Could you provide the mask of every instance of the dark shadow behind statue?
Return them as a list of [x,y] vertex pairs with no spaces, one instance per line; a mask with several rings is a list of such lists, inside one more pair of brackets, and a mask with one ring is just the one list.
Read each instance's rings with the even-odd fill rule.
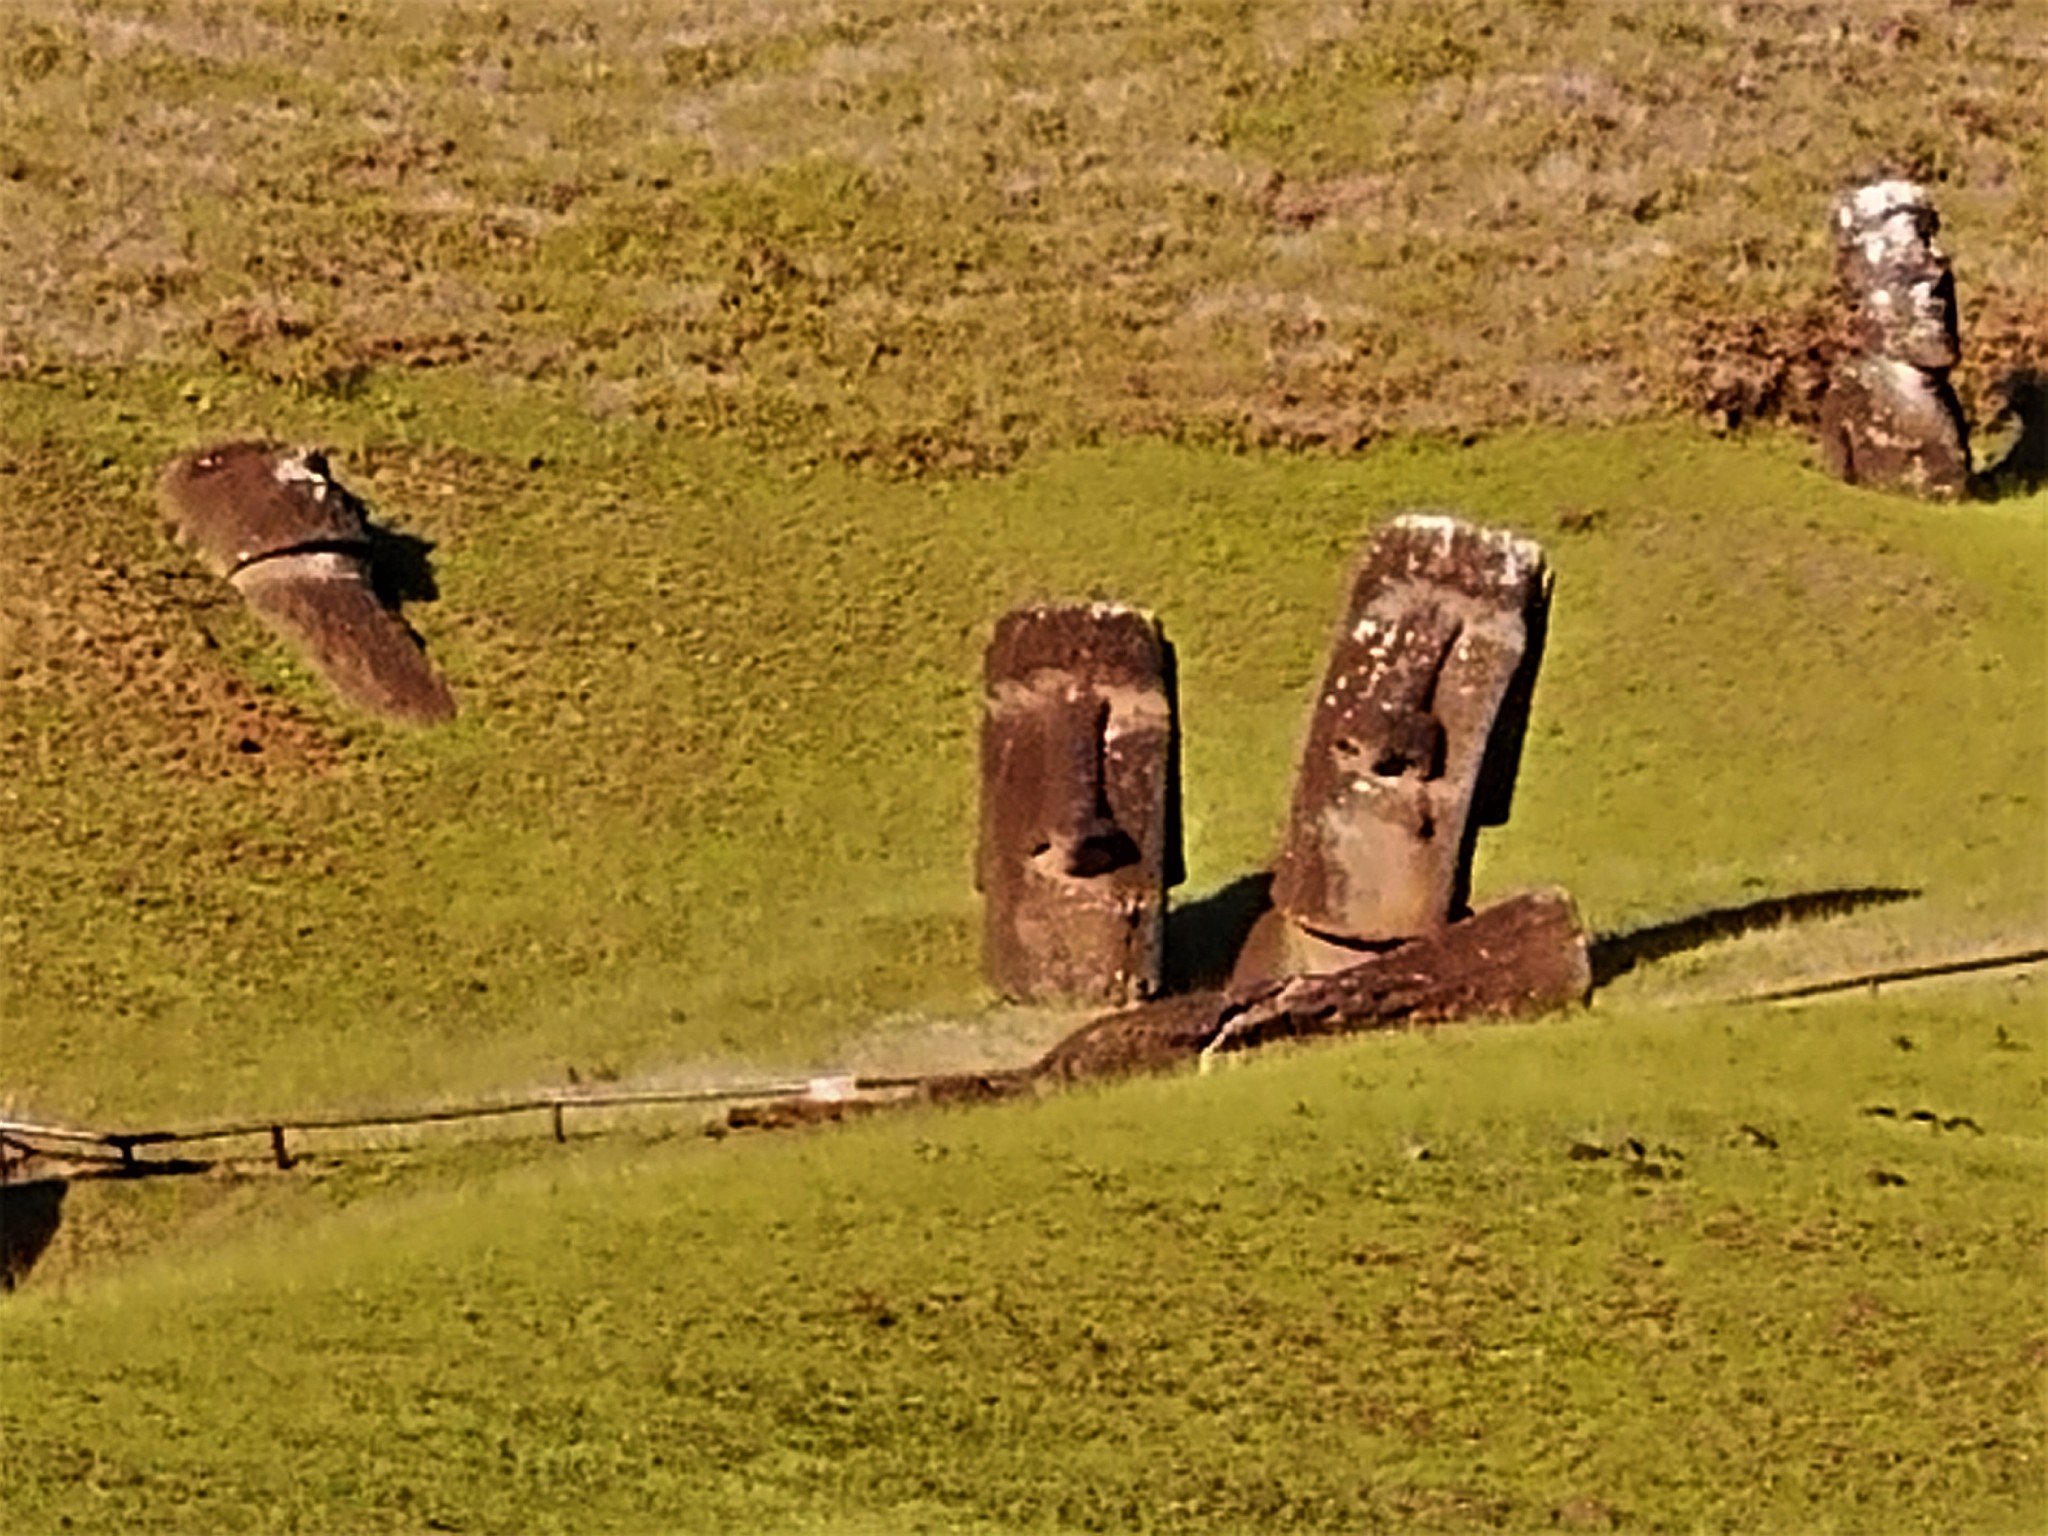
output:
[[2033,494],[2048,485],[2048,372],[2031,367],[2011,374],[1997,392],[2005,400],[2005,410],[2018,421],[2018,438],[1998,462],[1978,474],[1972,489],[1976,498],[1990,500]]

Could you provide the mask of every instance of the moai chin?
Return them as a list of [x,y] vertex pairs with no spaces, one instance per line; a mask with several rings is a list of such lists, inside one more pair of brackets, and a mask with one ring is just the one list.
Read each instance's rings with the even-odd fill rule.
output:
[[1846,481],[1944,498],[1960,497],[1968,490],[1970,468],[1966,425],[1948,377],[1960,354],[1953,278],[1947,258],[1936,243],[1940,220],[1923,188],[1910,181],[1887,180],[1860,187],[1841,198],[1832,210],[1835,272],[1857,350],[1838,370],[1822,403],[1820,425],[1822,454],[1831,472]]
[[981,742],[982,804],[977,884],[984,898],[984,967],[990,983],[1013,1000],[1123,1004],[1157,993],[1162,980],[1166,889],[1183,878],[1179,816],[1177,704],[1173,654],[1154,618],[1128,606],[1097,604],[1028,607],[1001,618],[985,655],[985,706]]
[[1310,721],[1272,891],[1273,905],[1289,930],[1287,969],[1336,969],[1361,958],[1353,947],[1381,946],[1438,931],[1465,912],[1477,829],[1506,822],[1546,629],[1551,577],[1541,548],[1531,541],[1438,513],[1400,516],[1380,531],[1355,567],[1345,614]]
[[159,482],[159,501],[175,535],[221,577],[348,702],[397,723],[423,725],[447,721],[457,712],[453,697],[426,659],[419,640],[377,592],[372,569],[373,535],[361,503],[333,477],[323,456],[311,450],[285,451],[266,444],[246,442],[217,446],[181,456],[166,467]]

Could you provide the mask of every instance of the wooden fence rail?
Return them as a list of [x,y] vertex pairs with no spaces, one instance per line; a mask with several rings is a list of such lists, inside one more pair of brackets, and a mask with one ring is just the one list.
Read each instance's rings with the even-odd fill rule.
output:
[[110,1130],[0,1119],[0,1141],[32,1153],[48,1150],[41,1144],[103,1149],[117,1155],[125,1172],[140,1172],[146,1166],[136,1155],[143,1148],[267,1136],[273,1160],[282,1168],[291,1166],[289,1134],[326,1131],[365,1130],[487,1119],[546,1112],[555,1141],[566,1141],[565,1115],[572,1109],[596,1110],[664,1105],[731,1103],[812,1095],[827,1081],[837,1082],[854,1092],[867,1093],[915,1088],[924,1080],[918,1077],[871,1076],[846,1079],[771,1080],[693,1089],[659,1089],[564,1093],[363,1114],[253,1119],[178,1129]]
[[[103,1149],[117,1156],[123,1173],[140,1173],[149,1166],[136,1155],[144,1148],[266,1136],[273,1161],[282,1169],[293,1165],[289,1137],[294,1133],[379,1129],[547,1113],[554,1140],[566,1141],[566,1112],[665,1105],[729,1103],[915,1090],[932,1080],[923,1076],[835,1076],[766,1080],[691,1089],[658,1089],[541,1093],[522,1097],[365,1114],[261,1118],[179,1129],[105,1130],[0,1118],[0,1183],[9,1176],[10,1152],[20,1156],[48,1155],[51,1145]],[[2036,966],[2048,961],[2048,946],[1904,966],[1815,981],[1811,980],[1713,1000],[1730,1004],[1777,1004],[1899,983],[1999,969]]]

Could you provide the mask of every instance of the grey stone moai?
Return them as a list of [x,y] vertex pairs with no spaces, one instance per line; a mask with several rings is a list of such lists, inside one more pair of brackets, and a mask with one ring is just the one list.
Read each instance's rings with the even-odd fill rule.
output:
[[1957,498],[1968,490],[1970,467],[1965,421],[1948,377],[1960,354],[1954,283],[1947,258],[1935,242],[1940,220],[1924,190],[1910,181],[1887,180],[1860,187],[1838,200],[1832,213],[1836,280],[1849,309],[1856,352],[1836,371],[1820,411],[1822,453],[1831,472],[1850,483],[1886,487],[1938,498]]
[[1177,706],[1173,654],[1153,617],[1122,605],[1032,606],[1001,618],[985,656],[985,710],[981,738],[982,810],[977,882],[985,903],[984,964],[989,982],[1017,1000],[1122,1004],[1157,993],[1162,980],[1166,889],[1183,878],[1179,814]]
[[1265,954],[1246,958],[1260,970],[1333,970],[1362,959],[1358,951],[1439,931],[1465,912],[1477,829],[1506,822],[1546,629],[1551,578],[1542,550],[1534,542],[1437,513],[1399,516],[1379,532],[1355,568],[1348,603],[1311,718],[1271,894],[1281,933],[1264,937]]
[[286,639],[343,698],[363,709],[399,723],[422,725],[446,721],[456,714],[455,700],[425,657],[419,640],[377,593],[372,570],[372,532],[360,502],[332,477],[322,455],[306,450],[288,452],[260,443],[232,443],[181,456],[166,467],[159,483],[159,500],[176,536],[237,590],[267,625]]

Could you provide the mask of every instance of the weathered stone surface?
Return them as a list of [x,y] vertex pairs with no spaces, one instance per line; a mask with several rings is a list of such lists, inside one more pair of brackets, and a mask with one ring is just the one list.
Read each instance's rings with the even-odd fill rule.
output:
[[1000,620],[985,657],[981,838],[977,880],[985,902],[984,964],[989,981],[1007,996],[1021,1000],[1122,1002],[1156,993],[1162,974],[1166,888],[1182,879],[1178,794],[1178,742],[1173,656],[1153,618],[1127,606],[1098,604],[1017,609]]
[[229,581],[270,628],[287,641],[348,703],[398,723],[422,725],[447,721],[457,712],[453,696],[426,659],[419,639],[379,594],[374,580],[372,531],[360,502],[331,476],[323,456],[309,451],[288,452],[260,443],[234,443],[184,455],[167,466],[159,483],[159,501],[179,541],[196,550],[209,568]]
[[453,695],[429,663],[417,637],[377,596],[368,562],[343,553],[320,551],[271,557],[243,568],[230,580],[252,609],[350,704],[397,723],[427,726],[452,719],[457,711]]
[[778,1128],[841,1118],[861,1110],[910,1103],[964,1105],[1056,1091],[1065,1084],[1175,1070],[1198,1060],[1285,1040],[1416,1027],[1462,1020],[1529,1018],[1584,1003],[1593,986],[1588,939],[1565,893],[1548,889],[1507,898],[1429,937],[1419,938],[1331,974],[1282,978],[1243,993],[1211,989],[1124,1007],[1090,1020],[1025,1070],[932,1076],[911,1090],[848,1101],[795,1097],[733,1109],[722,1122],[723,1128]]
[[1847,483],[1904,491],[1934,499],[1957,499],[1969,486],[1970,462],[1961,407],[1944,371],[1923,370],[1889,357],[1857,357],[1840,366],[1822,403],[1819,428],[1823,461],[1830,472]]
[[1547,890],[1507,898],[1439,931],[1342,970],[1290,978],[1239,1002],[1205,1049],[1212,1054],[1248,1049],[1278,1040],[1367,1031],[1463,1019],[1526,1017],[1584,1003],[1592,988],[1589,939],[1563,891]]
[[1379,533],[1355,569],[1346,610],[1310,721],[1273,888],[1274,908],[1330,953],[1319,964],[1305,944],[1284,938],[1278,949],[1323,970],[1345,962],[1344,946],[1395,942],[1440,930],[1464,910],[1477,828],[1506,821],[1546,628],[1551,578],[1541,549],[1531,541],[1439,513],[1398,517]]
[[242,442],[213,447],[177,458],[165,468],[159,485],[161,505],[179,541],[195,549],[215,575],[229,577],[252,561],[307,548],[353,549],[367,560],[371,541],[362,504],[330,475],[325,457],[313,451],[287,452],[262,443]]
[[1905,180],[1885,180],[1858,188],[1836,202],[1832,226],[1836,277],[1858,352],[1840,366],[1821,407],[1820,436],[1823,459],[1832,473],[1847,481],[1942,498],[1960,497],[1968,490],[1970,471],[1966,424],[1947,375],[1960,358],[1954,282],[1947,258],[1936,243],[1940,220],[1923,188]]
[[1162,1070],[1203,1055],[1247,1049],[1276,1040],[1397,1028],[1463,1019],[1528,1017],[1585,1002],[1592,985],[1588,939],[1567,896],[1557,890],[1513,896],[1447,927],[1328,974],[1285,977],[1245,991],[1213,991],[1166,999],[1102,1016],[1060,1043],[1032,1070],[1035,1079],[1060,1081]]

